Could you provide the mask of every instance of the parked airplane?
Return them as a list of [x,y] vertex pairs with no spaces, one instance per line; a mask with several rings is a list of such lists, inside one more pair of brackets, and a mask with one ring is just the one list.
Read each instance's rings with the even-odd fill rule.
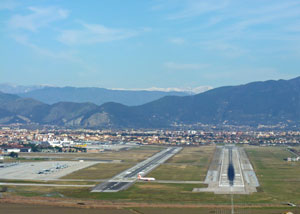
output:
[[148,181],[154,181],[155,179],[156,178],[150,177],[142,177],[141,174],[138,174],[138,178],[139,180]]

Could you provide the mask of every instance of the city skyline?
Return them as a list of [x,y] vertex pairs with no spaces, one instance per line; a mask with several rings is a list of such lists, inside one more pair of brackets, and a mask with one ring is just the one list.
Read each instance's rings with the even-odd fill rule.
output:
[[296,1],[250,1],[246,4],[235,1],[120,1],[59,1],[12,1],[2,0],[0,4],[1,42],[1,72],[2,82],[8,82],[20,85],[36,85],[43,84],[59,86],[87,86],[130,89],[137,88],[194,88],[200,86],[208,86],[217,87],[227,85],[237,85],[255,81],[261,81],[271,79],[290,79],[298,76],[300,36],[299,38],[300,3]]

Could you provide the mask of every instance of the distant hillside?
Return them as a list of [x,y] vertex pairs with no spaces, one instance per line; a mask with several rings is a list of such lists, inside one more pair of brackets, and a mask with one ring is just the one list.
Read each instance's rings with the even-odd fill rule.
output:
[[244,85],[236,86],[230,86],[217,88],[197,95],[186,97],[166,97],[138,107],[136,109],[137,112],[141,112],[149,118],[155,118],[157,126],[161,122],[175,123],[174,122],[187,124],[199,122],[213,124],[227,123],[232,124],[242,124],[255,125],[260,123],[265,124],[274,124],[280,122],[290,122],[288,121],[300,122],[300,77],[290,80],[269,81],[261,82],[255,82]]
[[166,96],[174,95],[177,96],[183,96],[190,95],[186,92],[179,92],[173,91],[169,92],[159,91],[147,91],[139,90],[141,91],[125,90],[113,90],[101,88],[91,87],[82,88],[70,87],[45,87],[38,89],[34,90],[24,93],[18,93],[19,96],[28,98],[32,98],[48,104],[53,104],[59,102],[78,102],[76,103],[90,102],[99,105],[109,102],[113,102],[122,103],[122,104],[132,106],[144,104]]
[[44,87],[46,87],[41,85],[25,86],[17,85],[6,83],[0,83],[0,90],[1,92],[11,94],[26,93],[33,90],[39,89]]
[[238,86],[230,86],[217,88],[203,93],[191,96],[167,96],[151,102],[142,105],[130,107],[119,103],[110,102],[99,106],[91,103],[82,103],[62,102],[51,105],[42,103],[33,99],[19,97],[19,96],[0,93],[0,123],[6,123],[20,122],[25,123],[32,122],[42,124],[49,124],[73,127],[80,127],[99,128],[103,127],[126,128],[154,128],[169,127],[175,124],[193,124],[197,123],[214,124],[228,124],[241,125],[276,124],[280,123],[300,125],[300,77],[294,79],[274,81],[256,82]]

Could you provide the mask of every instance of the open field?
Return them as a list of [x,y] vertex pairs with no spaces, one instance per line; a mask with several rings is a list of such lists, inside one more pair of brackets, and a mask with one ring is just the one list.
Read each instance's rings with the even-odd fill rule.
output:
[[251,147],[246,149],[252,163],[261,186],[258,190],[260,195],[265,195],[263,196],[271,201],[279,203],[285,201],[291,201],[297,204],[300,204],[300,192],[298,191],[300,188],[300,162],[287,162],[282,159],[286,158],[291,154],[283,148],[277,147],[265,147],[263,148]]
[[179,164],[163,164],[149,174],[148,176],[153,177],[154,177],[158,180],[178,180],[185,181],[183,180],[190,181],[203,181],[205,177],[205,173],[201,172],[203,171],[201,166],[197,165]]
[[[48,202],[49,197],[55,197],[55,200],[63,203],[64,199],[67,206],[78,207],[77,203],[82,203],[84,208],[93,207],[99,207],[101,208],[98,213],[102,213],[103,210],[107,210],[107,213],[114,213],[113,210],[118,210],[120,214],[130,213],[149,214],[171,214],[184,213],[189,214],[204,213],[230,213],[230,196],[226,195],[200,194],[193,194],[190,191],[194,185],[165,185],[144,183],[135,185],[127,191],[114,194],[108,193],[96,193],[89,194],[88,188],[37,188],[23,189],[21,195],[26,196],[37,196],[38,201],[42,199],[38,196],[44,196],[45,204],[56,206],[54,202]],[[279,204],[272,206],[272,204],[254,204],[239,202],[235,202],[235,209],[236,213],[243,213],[268,214],[283,213],[287,211],[293,211],[293,213],[300,213],[298,208],[293,208]],[[91,213],[99,208],[93,209],[81,210],[81,212]],[[58,214],[64,210],[64,208],[56,207]],[[68,201],[68,197],[73,197],[77,197],[72,199],[72,201]],[[97,201],[91,200],[87,200],[87,196],[90,199],[97,199]],[[27,209],[29,214],[32,209],[28,208]],[[6,209],[1,209],[1,199],[0,204],[1,211]],[[222,203],[219,202],[222,197]],[[128,198],[133,198],[129,200]]]
[[[4,195],[39,196],[48,196],[68,198],[87,199],[93,199],[105,201],[109,201],[128,202],[128,201],[141,203],[146,202],[158,204],[164,203],[183,204],[217,204],[230,205],[230,195],[216,195],[212,193],[200,192],[202,193],[193,193],[191,189],[205,187],[205,184],[163,184],[147,182],[140,182],[135,184],[127,190],[115,193],[90,193],[91,188],[48,187],[9,186],[9,191]],[[282,159],[289,155],[288,151],[281,147],[253,147],[247,146],[245,149],[254,168],[261,186],[258,188],[258,192],[247,195],[234,195],[234,201],[236,205],[253,205],[280,206],[285,202],[291,202],[296,204],[300,204],[300,169],[300,162],[287,162]],[[201,146],[196,148],[186,148],[181,152],[173,157],[165,164],[161,167],[177,166],[186,165],[190,167],[201,166],[200,171],[204,171],[197,176],[206,175],[206,169],[209,163],[210,156],[213,152],[213,147],[206,147],[204,152]],[[172,168],[167,172],[161,172],[165,179],[174,179],[191,178],[189,173],[194,173],[192,169],[187,167],[178,172],[177,169]],[[177,177],[177,175],[171,175],[167,178],[167,174],[184,174]],[[151,173],[156,173],[159,168]],[[88,172],[83,174],[88,177]],[[108,167],[112,164],[104,164]],[[189,162],[190,164],[184,163]]]
[[179,153],[174,156],[170,159],[169,158],[168,163],[172,163],[191,164],[196,164],[208,166],[210,159],[214,153],[215,147],[216,146],[202,146],[200,147],[186,147]]
[[[49,159],[47,158],[42,158],[34,157],[30,158],[32,157],[25,158],[23,157],[19,158],[15,158],[5,157],[4,162],[5,163],[21,162],[36,162],[45,161],[49,161]],[[62,160],[64,159],[60,159],[58,160]]]
[[[129,201],[142,203],[146,202],[159,204],[163,203],[182,204],[219,204],[228,205],[231,201],[230,195],[216,195],[212,193],[193,193],[192,190],[197,187],[205,187],[201,184],[164,184],[150,183],[144,182],[146,183],[137,183],[132,186],[128,190],[115,193],[90,193],[90,188],[53,187],[17,186],[9,186],[9,190],[8,195],[35,196],[50,196],[67,198],[88,199],[94,199],[99,200],[125,202]],[[236,203],[244,204],[246,197],[236,196],[235,199]]]
[[125,162],[139,162],[149,157],[163,149],[163,147],[153,146],[141,146],[139,147],[132,148],[128,150],[112,151],[107,151],[99,153],[20,153],[19,157],[21,158],[25,158],[36,159],[36,158],[43,159],[51,159],[68,160],[89,159],[102,161],[100,160],[121,160]]
[[[132,210],[135,210],[139,212],[139,214],[183,214],[181,213],[190,214],[230,214],[232,209],[228,208],[177,208],[135,208]],[[236,208],[234,213],[253,214],[280,214],[288,211],[292,211],[294,213],[300,213],[294,210],[296,209],[278,208],[277,209],[271,208],[267,208],[269,209],[263,208]]]
[[149,176],[154,177],[159,180],[181,180],[202,181],[205,179],[206,173],[212,157],[214,153],[215,147],[213,146],[204,146],[202,147],[186,147],[181,151],[177,154],[171,158],[165,163],[161,165],[150,173]]
[[121,209],[110,209],[106,208],[100,209],[85,209],[77,208],[57,207],[46,206],[34,205],[28,205],[8,204],[0,204],[0,207],[1,213],[18,214],[41,214],[39,213],[48,214],[54,214],[52,213],[59,214],[82,214],[84,210],[84,214],[131,214],[133,213],[129,210]]
[[127,163],[100,163],[95,165],[79,170],[74,172],[63,177],[60,178],[64,179],[107,179],[111,178],[117,174],[133,166],[135,164]]
[[[229,208],[225,209],[217,208],[142,208],[138,207],[128,208],[92,208],[88,209],[80,208],[56,207],[46,206],[41,205],[3,204],[0,203],[0,209],[3,213],[16,214],[38,214],[42,213],[47,214],[54,214],[52,213],[61,214],[79,214],[83,212],[87,214],[183,214],[181,213],[190,214],[204,214],[223,213],[221,214],[231,213],[231,210]],[[249,209],[250,208],[244,209],[240,208],[235,210],[237,214],[238,213],[245,213],[249,214],[253,213],[258,214],[269,214],[282,213],[288,210],[293,211],[295,214],[300,213],[292,209],[281,208],[273,209],[257,209],[259,208]]]

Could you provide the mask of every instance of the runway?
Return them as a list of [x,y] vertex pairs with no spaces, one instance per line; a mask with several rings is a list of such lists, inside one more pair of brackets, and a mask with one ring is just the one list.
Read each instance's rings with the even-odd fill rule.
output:
[[222,187],[244,187],[244,183],[242,174],[241,169],[239,150],[237,147],[225,147],[222,152],[222,157],[221,172],[219,180],[219,186]]
[[204,183],[208,184],[208,188],[196,188],[192,191],[197,192],[213,192],[216,194],[248,194],[256,191],[256,187],[258,187],[259,183],[255,173],[251,164],[243,148],[231,145],[229,146],[217,147],[215,152],[214,157],[211,163]]
[[170,147],[156,154],[142,162],[139,163],[133,167],[117,175],[108,181],[100,184],[95,187],[92,191],[93,192],[116,192],[129,188],[133,183],[137,181],[137,175],[140,173],[144,175],[145,175],[158,166],[163,163],[174,155],[182,149],[181,147]]
[[109,182],[102,183],[96,186],[91,192],[116,192],[127,189],[128,188],[134,183],[133,181],[129,182],[123,182],[111,181],[107,181]]

